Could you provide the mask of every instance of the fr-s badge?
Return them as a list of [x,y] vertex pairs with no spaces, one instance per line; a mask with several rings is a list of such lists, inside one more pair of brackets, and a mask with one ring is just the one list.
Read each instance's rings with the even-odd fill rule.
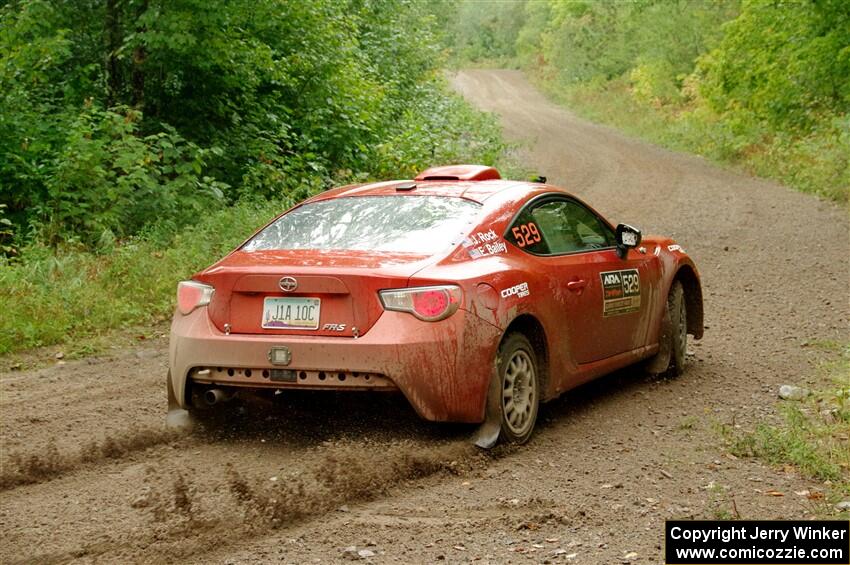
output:
[[345,330],[346,324],[329,323],[324,325],[322,329],[325,331],[334,331],[341,332]]
[[641,303],[640,282],[639,272],[635,269],[604,272],[600,273],[603,290],[603,317],[620,315],[638,311]]

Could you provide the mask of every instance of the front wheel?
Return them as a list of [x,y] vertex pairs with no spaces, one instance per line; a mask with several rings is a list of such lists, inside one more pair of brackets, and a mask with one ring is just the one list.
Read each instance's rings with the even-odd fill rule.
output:
[[685,304],[683,287],[679,281],[675,281],[668,296],[668,303],[667,307],[670,313],[672,329],[671,338],[671,361],[670,372],[674,375],[680,375],[685,371],[687,354],[687,313]]
[[527,338],[521,334],[515,333],[508,336],[499,348],[497,367],[499,380],[501,384],[500,397],[501,429],[504,439],[509,442],[520,444],[527,442],[533,432],[539,408],[539,376],[536,357],[534,350]]
[[659,341],[660,349],[658,354],[647,362],[646,366],[648,371],[653,374],[659,374],[666,373],[672,376],[679,376],[685,371],[687,355],[687,312],[683,288],[681,282],[675,280],[669,291],[662,326],[662,331]]

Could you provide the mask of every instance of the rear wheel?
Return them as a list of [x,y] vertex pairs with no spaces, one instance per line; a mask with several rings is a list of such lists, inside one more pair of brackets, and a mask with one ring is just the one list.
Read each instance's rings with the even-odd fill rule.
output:
[[508,336],[500,347],[498,357],[498,374],[501,385],[500,394],[501,431],[506,441],[521,444],[529,440],[535,426],[539,405],[539,377],[536,356],[532,346],[526,337],[521,334],[515,333]]
[[171,373],[168,370],[166,382],[168,402],[166,418],[166,426],[171,429],[189,431],[193,428],[194,422],[192,415],[188,410],[180,407],[173,389]]

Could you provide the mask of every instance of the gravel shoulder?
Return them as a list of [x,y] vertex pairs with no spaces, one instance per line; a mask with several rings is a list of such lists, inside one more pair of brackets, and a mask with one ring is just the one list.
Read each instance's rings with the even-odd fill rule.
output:
[[671,234],[694,257],[704,279],[707,337],[692,344],[691,369],[677,380],[651,379],[636,369],[626,369],[583,387],[545,406],[534,441],[521,449],[483,454],[466,444],[471,428],[423,423],[396,397],[311,395],[235,413],[190,436],[174,436],[164,432],[166,341],[154,339],[143,347],[114,350],[107,356],[0,374],[0,442],[4,483],[0,482],[0,550],[4,562],[213,562],[230,563],[344,561],[350,545],[374,562],[457,562],[480,559],[496,562],[568,561],[578,563],[660,562],[665,518],[711,518],[726,512],[758,519],[807,518],[820,510],[793,492],[820,487],[789,469],[775,469],[725,453],[715,426],[747,426],[774,417],[780,384],[816,385],[812,364],[825,354],[807,345],[818,340],[848,341],[848,215],[837,206],[773,183],[725,170],[692,156],[670,152],[585,121],[544,99],[518,72],[477,70],[458,73],[453,84],[475,105],[498,114],[509,139],[521,144],[522,159],[554,183],[571,189],[610,218],[640,226],[647,233]]

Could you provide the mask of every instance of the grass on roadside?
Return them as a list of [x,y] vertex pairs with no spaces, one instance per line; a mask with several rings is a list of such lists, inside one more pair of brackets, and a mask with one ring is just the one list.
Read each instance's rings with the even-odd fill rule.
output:
[[210,214],[175,236],[164,239],[153,234],[133,239],[105,252],[97,253],[70,248],[61,249],[33,246],[24,248],[22,257],[13,264],[0,265],[0,307],[6,319],[4,330],[0,335],[0,354],[59,343],[92,342],[91,338],[117,330],[163,322],[171,316],[177,282],[189,277],[237,245],[253,231],[289,205],[284,201],[243,202]]
[[821,364],[819,370],[828,384],[823,390],[814,393],[804,401],[784,401],[780,408],[781,418],[779,424],[760,423],[751,431],[741,431],[725,426],[721,430],[730,452],[737,457],[755,457],[775,466],[792,466],[805,476],[826,484],[833,493],[831,502],[847,499],[850,494],[850,345],[821,344],[822,348],[838,353],[838,358]]

